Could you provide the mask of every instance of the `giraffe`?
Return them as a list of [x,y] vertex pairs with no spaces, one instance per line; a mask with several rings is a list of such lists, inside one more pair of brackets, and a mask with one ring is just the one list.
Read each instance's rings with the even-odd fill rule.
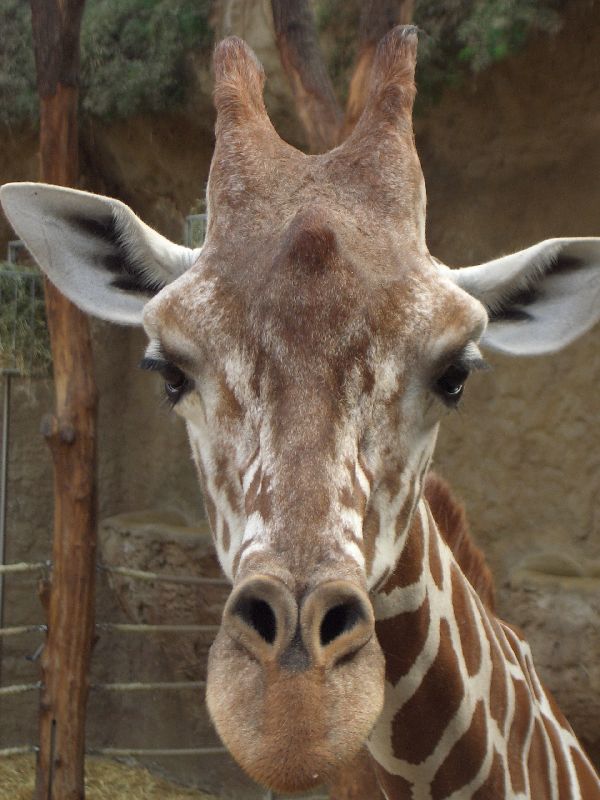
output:
[[485,264],[452,270],[430,255],[425,242],[425,189],[412,129],[417,32],[407,25],[390,31],[377,48],[367,106],[350,138],[329,153],[308,157],[281,140],[267,117],[262,96],[264,73],[252,51],[234,36],[215,49],[216,145],[207,189],[209,221],[204,247],[194,251],[166,241],[118,200],[41,184],[7,184],[0,194],[5,213],[48,277],[83,310],[118,323],[143,325],[150,341],[140,366],[161,374],[168,400],[185,421],[220,562],[233,587],[208,661],[207,703],[218,733],[238,762],[254,779],[279,791],[301,791],[326,780],[366,744],[387,799],[598,798],[600,785],[580,745],[536,674],[527,644],[515,629],[497,620],[483,587],[472,584],[433,518],[437,490],[428,474],[440,420],[459,403],[470,373],[485,367],[482,348],[522,357],[557,351],[590,329],[599,318],[600,239],[552,239]]

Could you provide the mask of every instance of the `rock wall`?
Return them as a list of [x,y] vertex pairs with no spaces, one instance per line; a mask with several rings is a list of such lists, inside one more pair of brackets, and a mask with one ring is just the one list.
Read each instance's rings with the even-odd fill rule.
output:
[[[472,377],[461,412],[450,414],[443,426],[435,463],[466,502],[473,530],[489,558],[498,583],[500,612],[527,631],[544,676],[600,764],[598,710],[589,699],[599,695],[598,672],[587,667],[583,656],[597,654],[600,633],[593,619],[600,578],[581,567],[599,556],[600,511],[597,499],[600,465],[598,328],[559,355],[518,362],[492,355],[493,371]],[[600,84],[596,59],[600,48],[600,4],[571,2],[563,30],[555,37],[538,36],[521,55],[448,92],[417,120],[417,139],[429,193],[428,241],[434,254],[454,266],[485,260],[553,235],[600,235]],[[193,525],[202,515],[202,506],[182,423],[160,407],[160,387],[154,377],[135,370],[143,349],[143,334],[96,322],[94,332],[100,400],[99,500],[101,517],[152,507],[177,510]],[[87,120],[81,133],[85,187],[118,195],[166,235],[179,239],[185,213],[204,190],[210,158],[213,114],[202,88],[208,79],[199,73],[197,101],[178,115],[107,125]],[[12,395],[7,560],[37,560],[47,557],[52,513],[50,461],[38,433],[40,417],[52,406],[50,383],[16,380]],[[90,743],[172,745],[183,740],[177,703],[158,697],[144,707],[144,726],[135,720],[140,701],[94,698],[91,705]],[[131,672],[164,679],[170,674],[167,660],[148,643],[132,645],[103,636],[95,650],[95,679],[128,680]],[[1,131],[0,181],[36,179],[36,137],[32,131]],[[24,695],[0,703],[0,748],[35,736],[35,696]],[[264,30],[269,21],[262,4],[246,5],[246,15],[222,19],[223,30],[245,33],[274,73],[276,57]],[[7,580],[6,625],[40,620],[34,577]],[[39,640],[34,633],[26,640],[3,641],[2,683],[37,680],[37,668],[22,656],[33,653]],[[297,133],[281,81],[267,98],[276,122],[291,141]],[[99,619],[122,619],[113,594],[100,582]],[[579,566],[566,585],[555,577],[557,552]],[[178,763],[162,763],[163,768],[201,783],[201,774]],[[0,244],[11,235],[0,220]],[[532,578],[529,559],[541,558]]]

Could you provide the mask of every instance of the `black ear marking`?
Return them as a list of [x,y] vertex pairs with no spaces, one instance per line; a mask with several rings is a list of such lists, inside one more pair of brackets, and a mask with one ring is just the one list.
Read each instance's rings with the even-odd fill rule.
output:
[[555,262],[554,261],[546,271],[546,275],[563,274],[569,272],[573,272],[585,266],[585,263],[582,259],[571,256],[564,255],[561,253]]
[[110,283],[116,288],[129,292],[135,292],[150,297],[158,293],[167,284],[150,276],[145,269],[141,260],[135,258],[124,244],[119,228],[118,222],[112,213],[102,217],[70,217],[68,221],[70,225],[89,236],[100,240],[111,248],[111,252],[106,253],[97,257],[97,263],[115,276]]
[[111,285],[117,288],[125,291],[141,293],[151,298],[165,287],[165,283],[146,277],[140,273],[130,275],[126,275],[116,278],[111,281]]
[[[535,304],[543,294],[538,285],[533,285],[513,291],[488,310],[489,322],[510,321],[527,321],[533,319],[533,315],[526,310],[528,306]],[[544,278],[576,271],[584,265],[584,260],[567,255],[559,254],[543,271]]]
[[490,323],[502,321],[527,321],[532,319],[532,315],[525,310],[525,307],[534,304],[541,295],[537,288],[532,286],[511,293],[507,296],[499,303],[495,303],[493,307],[489,309],[488,314]]
[[116,221],[111,212],[103,216],[97,216],[93,217],[85,216],[71,216],[65,220],[69,224],[74,228],[91,237],[99,239],[110,245],[119,246],[119,233]]

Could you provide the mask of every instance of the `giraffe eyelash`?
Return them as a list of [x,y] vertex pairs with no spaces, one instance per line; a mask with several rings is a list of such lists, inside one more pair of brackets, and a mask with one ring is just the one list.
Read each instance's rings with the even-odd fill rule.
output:
[[165,380],[165,401],[170,407],[174,407],[188,391],[192,389],[194,384],[178,366],[163,358],[153,357],[144,357],[139,365],[141,369],[159,372]]
[[434,392],[447,407],[456,410],[462,397],[465,384],[471,372],[479,370],[489,369],[489,365],[483,358],[478,347],[473,343],[471,343],[445,361],[445,366],[438,373],[433,385]]

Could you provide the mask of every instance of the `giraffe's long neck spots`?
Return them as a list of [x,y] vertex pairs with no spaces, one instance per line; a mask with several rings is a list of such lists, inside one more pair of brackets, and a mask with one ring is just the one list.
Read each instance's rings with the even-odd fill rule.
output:
[[394,573],[374,598],[378,637],[386,657],[386,697],[384,710],[370,738],[368,747],[378,764],[378,775],[389,800],[411,797],[425,800],[513,798],[559,800],[600,797],[600,785],[567,723],[543,689],[533,667],[530,650],[520,636],[486,610],[440,534],[425,500],[420,500]]

